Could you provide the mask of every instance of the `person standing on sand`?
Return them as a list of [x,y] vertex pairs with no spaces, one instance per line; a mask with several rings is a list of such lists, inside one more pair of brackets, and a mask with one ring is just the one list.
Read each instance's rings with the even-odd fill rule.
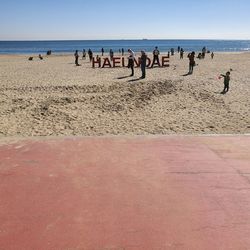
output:
[[157,46],[156,48],[155,46],[155,50],[153,52],[153,62],[151,66],[152,69],[155,63],[156,64],[157,63],[160,68],[160,66],[159,57],[160,53]]
[[122,56],[124,56],[124,49],[122,47]]
[[205,55],[207,50],[206,51],[206,47],[203,47],[202,52],[202,58],[205,59]]
[[83,49],[82,54],[82,59],[85,60],[86,58],[86,53],[85,49]]
[[144,50],[142,51],[141,52],[140,63],[142,74],[141,79],[144,79],[146,76],[146,66],[147,56]]
[[211,55],[211,59],[215,58],[214,57],[214,53],[212,51]]
[[114,53],[112,49],[110,49],[110,60],[113,61]]
[[180,50],[180,59],[183,59],[184,51],[182,47]]
[[104,48],[101,49],[102,57],[104,54]]
[[188,55],[189,61],[189,74],[192,74],[193,73],[193,69],[195,65],[195,52],[194,51]]
[[171,50],[171,56],[174,56],[174,48],[171,48],[170,52]]
[[93,53],[91,49],[89,49],[88,52],[90,63],[92,61],[93,57]]
[[75,64],[76,66],[80,66],[78,62],[79,54],[78,55],[78,50],[76,50],[74,55],[75,57]]
[[229,70],[226,74],[226,75],[221,74],[220,76],[224,77],[224,88],[222,92],[220,93],[222,94],[226,94],[229,90],[230,75],[230,74]]
[[129,56],[128,57],[128,68],[131,68],[131,72],[132,71],[130,76],[134,76],[134,59],[135,55],[133,51],[130,49],[128,49]]

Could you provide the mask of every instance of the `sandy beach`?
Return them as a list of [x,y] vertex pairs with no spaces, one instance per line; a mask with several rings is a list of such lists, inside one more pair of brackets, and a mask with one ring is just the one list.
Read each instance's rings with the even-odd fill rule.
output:
[[[36,136],[81,135],[86,136],[95,135],[134,135],[157,134],[239,134],[250,133],[250,82],[250,53],[216,53],[212,61],[209,55],[203,60],[195,59],[199,66],[195,67],[193,75],[184,76],[188,71],[188,60],[186,52],[183,60],[179,60],[179,54],[170,57],[170,67],[148,69],[146,79],[141,80],[137,79],[141,76],[140,68],[135,68],[135,77],[128,77],[131,71],[126,68],[92,68],[88,59],[84,60],[80,59],[80,67],[74,66],[74,55],[52,55],[41,60],[35,57],[33,61],[28,61],[28,55],[0,55],[0,137],[12,136],[17,137]],[[223,88],[223,79],[217,79],[221,73],[225,73],[231,68],[230,91],[224,95],[220,94]]]

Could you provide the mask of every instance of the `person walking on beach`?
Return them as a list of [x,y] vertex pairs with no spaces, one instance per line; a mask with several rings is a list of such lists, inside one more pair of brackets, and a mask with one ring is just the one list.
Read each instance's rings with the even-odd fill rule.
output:
[[134,59],[135,55],[133,51],[130,49],[128,49],[129,56],[128,57],[128,68],[131,68],[131,75],[129,76],[134,76]]
[[89,49],[88,52],[90,63],[92,61],[93,57],[93,53],[91,49]]
[[151,66],[152,69],[155,63],[156,64],[157,63],[160,68],[160,66],[159,57],[160,53],[158,49],[158,47],[155,47],[154,51],[153,52],[153,62]]
[[211,59],[215,58],[214,57],[214,53],[212,51],[211,55]]
[[193,73],[193,69],[195,65],[195,52],[194,51],[188,55],[189,61],[189,74],[192,74]]
[[147,56],[144,50],[142,51],[141,52],[140,63],[142,74],[141,79],[144,79],[146,76],[146,66]]
[[229,90],[230,75],[230,74],[229,70],[226,74],[226,75],[221,74],[221,75],[219,76],[224,77],[224,88],[222,92],[220,93],[222,94],[226,94]]
[[104,54],[104,48],[102,48],[101,51],[102,57]]
[[122,48],[122,56],[124,56],[124,48]]
[[180,51],[180,46],[178,46],[177,51],[178,49],[178,54]]
[[74,55],[75,57],[75,64],[76,66],[80,66],[78,62],[79,54],[78,55],[78,50],[76,50]]

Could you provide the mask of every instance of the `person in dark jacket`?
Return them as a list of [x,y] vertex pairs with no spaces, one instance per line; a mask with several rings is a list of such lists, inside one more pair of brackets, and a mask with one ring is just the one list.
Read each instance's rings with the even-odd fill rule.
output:
[[110,60],[113,61],[114,53],[112,49],[110,49],[110,53],[109,54],[110,56]]
[[195,65],[195,52],[194,51],[188,55],[189,61],[189,74],[192,74],[193,73],[193,69]]
[[91,49],[89,49],[88,52],[90,62],[92,62],[93,57],[93,53]]
[[129,76],[134,76],[134,59],[135,55],[133,51],[130,49],[128,49],[129,56],[128,57],[128,68],[131,68],[131,75]]
[[75,64],[76,66],[80,66],[78,62],[79,54],[78,55],[78,50],[76,50],[74,55],[75,57]]
[[230,74],[229,70],[226,74],[226,75],[221,74],[221,75],[219,76],[224,77],[224,88],[222,92],[220,93],[222,94],[226,94],[229,90],[230,75]]
[[183,59],[184,51],[182,47],[180,50],[180,59]]
[[142,74],[141,79],[144,79],[146,76],[146,68],[147,56],[144,50],[142,51],[141,52],[140,63]]

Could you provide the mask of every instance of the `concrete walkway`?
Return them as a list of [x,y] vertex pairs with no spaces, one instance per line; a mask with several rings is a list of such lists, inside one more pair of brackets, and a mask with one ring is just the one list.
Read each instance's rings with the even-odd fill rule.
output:
[[0,143],[0,250],[6,250],[107,250],[180,250],[245,250],[250,249],[250,136],[196,136],[161,136],[157,137],[106,137],[30,139],[9,143]]

